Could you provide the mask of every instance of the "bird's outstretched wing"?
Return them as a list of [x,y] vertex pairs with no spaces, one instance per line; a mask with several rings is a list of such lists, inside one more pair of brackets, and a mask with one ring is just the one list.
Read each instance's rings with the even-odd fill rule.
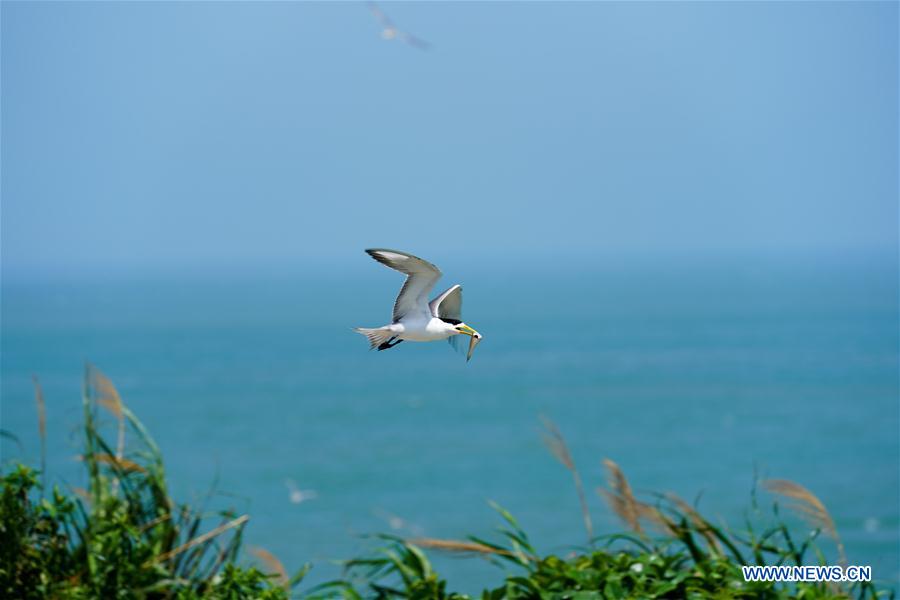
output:
[[428,295],[436,282],[440,278],[441,272],[436,266],[422,259],[408,253],[386,249],[366,249],[367,253],[378,262],[407,275],[406,279],[395,302],[393,310],[393,322],[397,322],[405,316],[418,313],[427,318],[431,318],[431,313],[428,303]]
[[404,32],[399,32],[398,38],[410,45],[418,49],[423,50],[427,50],[431,48],[431,44],[428,42],[411,34]]
[[395,26],[393,22],[378,6],[373,0],[366,3],[370,11],[381,26],[385,29],[395,29]]
[[386,40],[398,39],[412,46],[421,50],[427,50],[431,47],[430,43],[407,32],[399,30],[389,16],[373,1],[369,1],[367,4],[371,13],[382,28],[381,37]]
[[462,307],[462,292],[460,284],[456,284],[445,291],[432,300],[429,305],[432,315],[439,318],[452,319],[462,321],[461,311]]
[[[456,284],[439,295],[429,303],[429,307],[433,316],[443,319],[455,320],[461,322],[462,318],[461,312],[462,308],[462,292],[460,284]],[[449,343],[456,351],[461,353],[465,351],[465,336],[459,335],[451,335],[448,339]]]

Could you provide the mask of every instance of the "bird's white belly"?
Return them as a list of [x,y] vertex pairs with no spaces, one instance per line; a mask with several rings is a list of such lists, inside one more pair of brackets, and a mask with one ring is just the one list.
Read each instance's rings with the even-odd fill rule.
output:
[[393,326],[400,325],[403,327],[403,331],[397,336],[402,340],[425,342],[447,339],[453,332],[441,319],[432,318],[427,320],[423,319],[418,319],[404,320]]

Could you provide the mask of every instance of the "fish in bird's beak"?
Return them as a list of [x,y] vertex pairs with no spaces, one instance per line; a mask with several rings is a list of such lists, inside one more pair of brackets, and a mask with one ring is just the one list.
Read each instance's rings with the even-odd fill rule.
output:
[[481,341],[481,335],[476,332],[471,338],[467,354],[467,362],[470,360],[474,352],[476,345]]
[[469,326],[463,324],[459,328],[460,333],[465,334],[470,336],[470,342],[467,354],[467,362],[471,359],[475,348],[482,338],[481,334]]

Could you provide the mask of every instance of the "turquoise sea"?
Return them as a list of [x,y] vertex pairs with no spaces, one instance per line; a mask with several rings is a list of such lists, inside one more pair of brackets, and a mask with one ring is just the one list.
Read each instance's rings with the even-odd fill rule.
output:
[[[292,570],[312,559],[314,582],[335,574],[331,560],[350,557],[367,546],[360,533],[382,532],[460,538],[470,533],[487,536],[499,521],[486,502],[493,499],[514,513],[541,550],[565,552],[585,539],[571,477],[541,445],[539,415],[557,422],[591,491],[589,500],[598,532],[610,532],[619,526],[593,489],[603,483],[602,458],[616,460],[639,491],[673,491],[698,502],[702,511],[738,526],[749,509],[754,476],[794,479],[816,493],[832,511],[852,564],[873,564],[875,577],[897,583],[900,576],[900,426],[898,399],[898,297],[896,260],[706,260],[666,266],[645,261],[627,266],[445,265],[445,285],[464,283],[466,320],[486,336],[469,365],[446,344],[403,344],[388,352],[373,353],[350,327],[383,325],[401,278],[359,255],[359,263],[326,271],[205,275],[60,278],[53,282],[3,281],[2,300],[2,428],[20,437],[26,458],[36,463],[39,449],[31,376],[40,376],[48,405],[49,467],[53,480],[79,486],[77,433],[83,364],[91,360],[117,383],[126,403],[142,419],[162,447],[177,500],[201,498],[215,481],[218,506],[233,506],[252,515],[246,541],[272,551]],[[482,560],[437,559],[456,587],[474,591],[501,576]],[[300,504],[291,503],[286,479],[318,496]],[[3,439],[4,462],[23,453]]]

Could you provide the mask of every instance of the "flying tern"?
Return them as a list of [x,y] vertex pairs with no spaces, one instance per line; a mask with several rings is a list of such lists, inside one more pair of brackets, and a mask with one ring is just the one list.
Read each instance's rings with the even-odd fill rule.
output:
[[375,260],[406,275],[406,279],[394,304],[391,324],[376,328],[355,328],[357,332],[366,336],[371,346],[379,351],[389,349],[404,341],[426,342],[446,339],[457,348],[462,335],[470,336],[466,361],[470,360],[476,346],[482,338],[481,334],[463,322],[461,317],[462,293],[460,284],[454,285],[429,302],[428,296],[442,272],[433,264],[408,253],[386,249],[366,249],[367,253]]
[[295,482],[291,479],[286,479],[285,484],[289,491],[289,499],[292,504],[300,504],[305,501],[315,499],[318,497],[318,493],[314,490],[302,490],[298,488]]
[[399,30],[387,14],[379,8],[376,3],[369,1],[367,4],[371,12],[382,28],[381,37],[385,40],[400,40],[408,44],[421,50],[426,50],[431,46],[428,42],[404,31]]

